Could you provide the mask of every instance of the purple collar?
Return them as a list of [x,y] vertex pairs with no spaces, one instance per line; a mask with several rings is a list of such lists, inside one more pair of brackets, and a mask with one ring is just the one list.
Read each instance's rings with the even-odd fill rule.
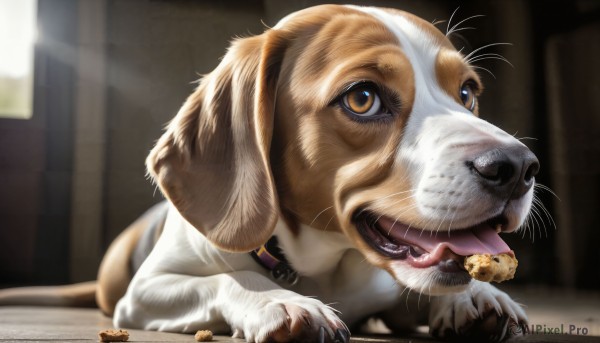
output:
[[278,244],[277,236],[272,236],[265,244],[250,253],[253,258],[262,266],[268,270],[273,278],[278,281],[285,281],[294,286],[299,280],[299,274],[290,266]]

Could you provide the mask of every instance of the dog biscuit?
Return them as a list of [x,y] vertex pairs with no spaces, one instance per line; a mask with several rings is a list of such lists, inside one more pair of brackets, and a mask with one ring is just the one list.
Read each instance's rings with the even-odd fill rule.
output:
[[209,330],[200,330],[196,332],[195,336],[195,340],[199,342],[205,342],[212,341],[213,337],[213,335],[211,331]]
[[123,342],[128,341],[129,337],[129,333],[125,330],[118,329],[106,329],[108,330],[103,330],[98,333],[99,338],[101,342]]
[[480,281],[489,282],[493,281],[499,283],[513,278],[518,264],[518,262],[516,258],[508,254],[500,254],[496,255],[486,254],[477,254],[466,257],[464,263],[464,267],[473,278]]

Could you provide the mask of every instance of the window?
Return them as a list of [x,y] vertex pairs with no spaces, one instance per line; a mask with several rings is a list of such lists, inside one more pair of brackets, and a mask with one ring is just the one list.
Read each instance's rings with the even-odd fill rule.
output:
[[34,45],[37,31],[36,10],[37,0],[0,0],[0,117],[27,119],[31,117],[33,106],[33,75]]

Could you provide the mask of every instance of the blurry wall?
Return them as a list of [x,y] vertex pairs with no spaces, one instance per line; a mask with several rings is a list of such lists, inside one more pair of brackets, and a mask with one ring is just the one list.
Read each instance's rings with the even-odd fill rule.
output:
[[[145,176],[144,159],[166,123],[194,88],[193,82],[216,66],[232,37],[259,34],[289,12],[320,3],[316,1],[280,1],[272,0],[207,2],[190,0],[105,0],[99,1],[39,0],[40,41],[36,54],[36,77],[34,115],[31,121],[0,120],[0,284],[57,283],[93,279],[101,257],[111,240],[150,205],[161,200],[160,194]],[[499,126],[523,139],[541,159],[542,169],[537,181],[555,190],[561,201],[542,189],[537,194],[558,225],[556,229],[542,211],[533,220],[535,231],[506,238],[521,261],[516,282],[596,288],[600,287],[600,252],[595,246],[600,239],[598,230],[599,122],[598,95],[599,13],[596,1],[545,1],[543,7],[533,0],[443,1],[347,1],[358,4],[403,8],[430,21],[448,18],[459,7],[454,22],[479,14],[485,14],[464,24],[478,29],[462,31],[452,42],[468,51],[491,43],[511,42],[513,46],[496,46],[488,51],[505,55],[515,67],[494,60],[482,61],[479,65],[492,71],[494,76],[481,72],[486,88],[481,101],[481,116]]]
[[67,1],[40,1],[38,7],[38,28],[42,35],[35,52],[34,73],[34,114],[30,120],[20,120],[0,118],[0,283],[13,284],[37,282],[63,282],[68,279],[70,214],[71,202],[70,196],[73,164],[72,155],[74,85],[73,81],[77,51],[77,31],[73,29],[77,26],[77,7]]

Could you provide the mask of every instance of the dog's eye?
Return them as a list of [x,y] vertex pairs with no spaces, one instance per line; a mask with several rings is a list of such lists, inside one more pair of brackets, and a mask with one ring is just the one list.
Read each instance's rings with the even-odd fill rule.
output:
[[472,111],[475,109],[476,105],[476,97],[473,83],[472,81],[468,81],[462,84],[460,91],[460,98],[464,105],[468,110]]
[[353,88],[343,95],[341,103],[345,109],[354,115],[362,117],[368,117],[383,113],[382,101],[373,86],[367,85],[361,85]]

